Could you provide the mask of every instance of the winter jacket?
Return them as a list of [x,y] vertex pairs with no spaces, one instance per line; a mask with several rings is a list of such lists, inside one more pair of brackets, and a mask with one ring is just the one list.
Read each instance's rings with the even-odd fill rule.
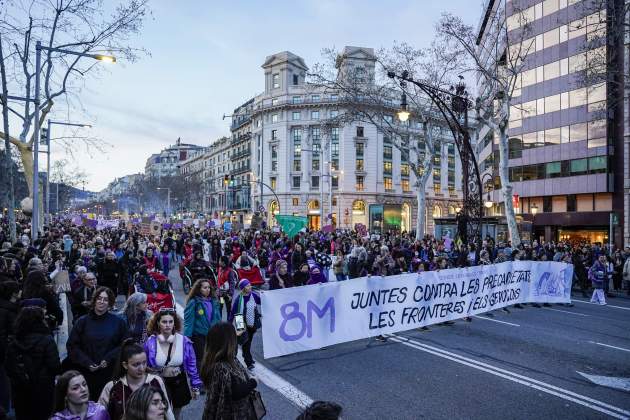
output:
[[221,311],[219,302],[215,298],[211,298],[212,313],[209,322],[205,305],[202,297],[194,297],[189,300],[184,311],[184,336],[191,337],[198,335],[206,336],[210,328],[217,323],[221,321]]
[[[110,420],[110,416],[109,416],[105,407],[100,404],[90,401],[89,401],[86,415],[84,419],[87,420]],[[68,408],[64,410],[56,413],[52,416],[50,420],[81,420],[81,416],[71,413]]]
[[[197,371],[196,362],[196,358],[192,342],[188,337],[184,336],[183,339],[184,346],[183,353],[183,367],[190,381],[191,387],[199,389],[203,386]],[[147,354],[147,366],[151,368],[158,368],[156,360],[157,348],[158,343],[155,335],[150,336],[144,344],[145,353]]]
[[589,270],[588,275],[592,283],[594,288],[599,289],[604,287],[604,282],[608,281],[607,273],[607,269],[606,265],[602,264],[598,261],[596,261]]
[[108,365],[113,366],[116,362],[122,341],[128,336],[128,331],[124,320],[112,313],[106,313],[102,315],[97,315],[93,311],[78,319],[71,331],[67,344],[68,354],[72,362],[86,369],[93,364],[100,364],[102,360],[107,361]]
[[0,298],[0,363],[4,362],[9,336],[13,335],[13,325],[19,309],[17,304]]
[[6,358],[6,368],[9,378],[15,377],[17,373],[17,360],[20,354],[28,354],[32,362],[32,370],[37,376],[36,381],[39,383],[49,381],[54,384],[54,379],[61,369],[60,361],[57,346],[52,336],[44,327],[40,330],[15,339],[8,344]]

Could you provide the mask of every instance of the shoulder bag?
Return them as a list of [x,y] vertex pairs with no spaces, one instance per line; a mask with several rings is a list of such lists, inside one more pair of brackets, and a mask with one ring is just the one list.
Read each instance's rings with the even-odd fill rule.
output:
[[[192,396],[184,366],[182,366],[181,371],[177,376],[171,377],[162,377],[171,401],[173,408],[179,408],[184,406],[191,402]],[[169,365],[171,358],[173,343],[169,343],[169,347],[165,367]],[[159,345],[157,341],[155,345]]]
[[252,390],[249,397],[253,412],[255,413],[256,419],[261,420],[266,414],[266,408],[262,399],[260,392],[256,390]]

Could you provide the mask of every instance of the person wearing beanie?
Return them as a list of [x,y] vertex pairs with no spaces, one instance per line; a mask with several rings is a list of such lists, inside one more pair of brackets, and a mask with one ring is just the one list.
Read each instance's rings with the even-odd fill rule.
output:
[[241,345],[243,356],[248,369],[252,370],[255,363],[251,354],[251,344],[255,333],[261,326],[260,296],[252,290],[251,282],[247,279],[241,279],[238,284],[238,289],[239,293],[234,295],[231,313],[228,319],[232,323],[236,317],[241,317],[245,325],[245,329],[239,329],[237,324],[237,335],[239,335],[239,342]]

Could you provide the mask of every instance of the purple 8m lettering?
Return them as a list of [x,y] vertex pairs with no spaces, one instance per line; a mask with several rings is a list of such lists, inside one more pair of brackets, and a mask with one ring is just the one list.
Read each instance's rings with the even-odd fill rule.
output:
[[[332,334],[335,330],[335,314],[334,297],[330,297],[320,309],[316,304],[309,300],[307,303],[307,312],[306,317],[300,310],[299,303],[295,302],[288,303],[281,306],[280,310],[283,320],[279,329],[279,336],[285,341],[296,341],[302,338],[306,332],[308,338],[312,338],[312,332],[313,312],[318,318],[323,319],[326,313],[330,311],[330,331]],[[287,333],[286,329],[288,321],[296,321],[300,323],[299,331],[295,334],[291,334]]]

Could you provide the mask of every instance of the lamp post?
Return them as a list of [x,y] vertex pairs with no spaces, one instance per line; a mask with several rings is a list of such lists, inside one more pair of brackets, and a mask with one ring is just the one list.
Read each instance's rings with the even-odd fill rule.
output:
[[36,41],[36,48],[35,71],[35,87],[34,102],[35,106],[34,119],[34,138],[33,185],[32,189],[33,193],[33,203],[31,229],[31,241],[33,242],[38,239],[39,231],[39,158],[40,126],[40,92],[41,54],[42,50],[50,52],[57,52],[72,55],[79,57],[87,57],[102,61],[113,63],[116,62],[115,57],[106,55],[81,53],[58,48],[41,46],[41,41]]
[[468,128],[468,111],[473,104],[469,97],[462,77],[460,75],[460,82],[449,91],[446,91],[421,81],[414,80],[407,70],[399,74],[389,70],[388,77],[399,81],[402,90],[401,107],[397,117],[402,121],[406,121],[410,114],[407,104],[405,89],[407,83],[412,83],[425,93],[436,106],[452,132],[461,159],[463,174],[462,182],[464,199],[463,212],[466,228],[462,239],[467,240],[469,230],[473,240],[477,242],[477,254],[481,245],[480,230],[483,210],[481,178],[472,145]]
[[169,216],[170,218],[171,210],[171,189],[168,187],[157,187],[157,190],[167,190],[167,213]]
[[[51,215],[50,208],[50,165],[51,145],[51,141],[53,140],[51,132],[52,125],[60,125],[82,127],[93,127],[89,124],[84,124],[55,121],[48,119],[47,124],[47,136],[46,140],[47,148],[46,152],[47,156],[47,167],[46,186],[45,207],[44,220],[45,226],[49,224]],[[59,210],[59,205],[57,200],[56,212],[60,211]],[[85,182],[83,182],[83,190],[85,190]],[[58,183],[57,185],[57,191],[58,189]]]

